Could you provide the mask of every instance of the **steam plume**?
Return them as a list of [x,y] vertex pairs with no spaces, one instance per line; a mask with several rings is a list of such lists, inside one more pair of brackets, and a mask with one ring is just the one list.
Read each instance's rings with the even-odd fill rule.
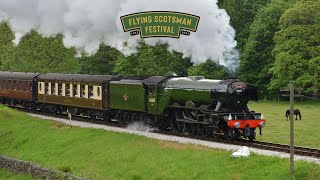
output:
[[[229,24],[229,17],[225,11],[217,7],[217,0],[133,0],[27,0],[0,0],[0,21],[7,20],[16,36],[14,43],[18,44],[21,37],[32,29],[47,37],[56,35],[60,33],[63,34],[63,42],[66,47],[75,47],[83,50],[90,54],[96,52],[101,42],[116,48],[126,55],[134,53],[139,45],[140,37],[138,36],[131,37],[128,33],[124,33],[120,21],[120,16],[132,13],[147,11],[173,11],[189,13],[200,16],[200,20],[197,32],[191,32],[190,36],[181,36],[180,39],[162,38],[149,38],[144,41],[149,45],[163,44],[166,43],[169,45],[168,50],[174,50],[182,53],[186,57],[191,57],[192,61],[196,63],[203,62],[208,59],[214,60],[223,65],[229,66],[237,63],[237,56],[234,56],[236,43],[234,39],[235,33],[234,29]],[[225,57],[229,54],[233,54],[233,57]]]

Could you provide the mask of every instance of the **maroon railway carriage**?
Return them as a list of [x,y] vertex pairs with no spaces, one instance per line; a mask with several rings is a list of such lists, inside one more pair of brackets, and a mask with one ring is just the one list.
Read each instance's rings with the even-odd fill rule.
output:
[[0,71],[0,101],[4,104],[12,105],[12,106],[16,105],[20,105],[24,107],[27,106],[31,106],[36,99],[37,87],[37,76],[40,74],[33,73],[11,72],[4,72]]

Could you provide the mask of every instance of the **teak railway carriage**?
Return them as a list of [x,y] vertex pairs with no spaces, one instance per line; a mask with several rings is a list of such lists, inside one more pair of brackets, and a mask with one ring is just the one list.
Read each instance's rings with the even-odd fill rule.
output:
[[255,139],[256,134],[255,131],[259,127],[261,135],[261,129],[265,124],[261,114],[248,109],[247,104],[249,100],[257,100],[257,89],[252,85],[241,82],[237,79],[217,80],[204,79],[202,76],[182,77],[171,77],[155,76],[147,78],[138,77],[130,78],[107,75],[63,74],[55,73],[41,74],[14,72],[0,72],[0,99],[2,103],[10,106],[14,106],[18,105],[28,109],[38,110],[53,113],[63,113],[68,112],[74,115],[83,115],[91,117],[93,119],[101,119],[107,121],[118,121],[124,123],[129,123],[132,121],[143,121],[164,130],[170,130],[177,133],[186,132],[190,134],[200,134],[204,136],[221,136],[234,139],[242,138]]

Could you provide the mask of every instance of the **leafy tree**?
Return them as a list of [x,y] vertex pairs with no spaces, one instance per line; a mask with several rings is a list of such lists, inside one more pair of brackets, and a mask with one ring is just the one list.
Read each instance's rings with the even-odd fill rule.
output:
[[222,66],[210,60],[207,60],[206,62],[198,64],[193,66],[188,69],[188,75],[191,76],[199,75],[209,79],[224,79],[226,78],[228,74],[225,68],[225,67]]
[[7,70],[27,72],[38,72],[42,73],[55,72],[72,73],[76,73],[80,71],[79,60],[75,57],[76,51],[72,48],[67,48],[63,46],[62,40],[62,36],[58,35],[55,37],[43,37],[34,31],[32,31],[23,37],[22,38],[18,46],[14,50],[12,59],[6,59],[3,63],[2,69]]
[[273,39],[274,35],[279,29],[279,19],[286,9],[288,9],[290,2],[282,0],[273,0],[273,1],[260,9],[255,17],[253,22],[250,27],[250,34],[246,44],[245,44],[243,52],[241,55],[241,58],[239,70],[239,75],[241,79],[247,82],[256,84],[261,91],[265,94],[267,90],[268,85],[270,82],[271,76],[268,72],[274,62],[274,58],[271,53],[274,47]]
[[270,90],[279,90],[280,88],[287,87],[290,80],[295,80],[297,86],[304,88],[305,92],[308,93],[314,92],[316,94],[317,90],[319,87],[320,78],[319,74],[320,70],[320,16],[320,0],[310,0],[306,1],[298,1],[290,8],[284,12],[280,19],[280,29],[274,36],[275,46],[273,53],[275,57],[275,63],[271,70],[273,77],[270,84]]
[[187,75],[187,70],[192,64],[189,58],[183,58],[182,54],[174,51],[170,53],[167,49],[167,45],[148,46],[142,42],[141,45],[137,53],[127,57],[121,54],[118,58],[115,63],[114,72],[121,75],[128,76],[143,76],[166,75],[170,75],[167,73],[175,73],[179,75],[183,76]]
[[220,8],[224,8],[230,17],[230,22],[236,31],[236,39],[238,43],[238,45],[237,46],[241,53],[246,43],[246,41],[249,35],[249,30],[250,26],[253,21],[255,16],[259,9],[271,1],[272,0],[219,0],[218,4]]
[[116,49],[106,45],[102,44],[101,44],[98,51],[93,55],[91,56],[83,55],[81,58],[81,73],[92,74],[112,74],[112,69],[113,71],[115,61],[119,58],[118,57],[121,53]]
[[1,64],[2,66],[3,62],[12,58],[12,52],[14,47],[12,41],[14,39],[14,35],[10,28],[6,22],[1,22],[0,25],[0,69],[2,69]]

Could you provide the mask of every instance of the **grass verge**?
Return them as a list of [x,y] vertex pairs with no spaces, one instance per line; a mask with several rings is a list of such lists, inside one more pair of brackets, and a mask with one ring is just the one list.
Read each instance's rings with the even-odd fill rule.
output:
[[[280,143],[285,144],[289,144],[290,128],[290,121],[286,119],[285,114],[286,110],[290,108],[289,102],[249,102],[249,108],[257,112],[263,113],[265,118],[267,121],[266,126],[263,130],[263,135],[261,136],[257,135],[257,139],[260,140]],[[320,135],[319,131],[320,125],[320,103],[300,102],[296,102],[294,108],[300,109],[302,116],[301,122],[299,119],[294,121],[294,128],[295,134],[294,141],[295,145],[317,148],[320,148]]]
[[[209,179],[289,179],[289,160],[273,157],[269,157],[253,154],[248,158],[235,159],[230,156],[231,152],[220,150],[206,148],[201,146],[176,144],[176,143],[154,140],[139,136],[105,131],[101,130],[85,128],[70,127],[56,122],[40,120],[10,109],[6,107],[0,106],[0,153],[14,158],[29,161],[47,168],[56,169],[70,172],[76,175],[94,179]],[[298,161],[295,168],[296,179],[320,179],[320,166],[315,164]]]
[[20,179],[26,180],[30,180],[34,179],[31,175],[23,174],[16,174],[12,172],[8,171],[4,169],[0,169],[0,179],[2,179],[9,180],[7,179],[14,180],[22,180]]

